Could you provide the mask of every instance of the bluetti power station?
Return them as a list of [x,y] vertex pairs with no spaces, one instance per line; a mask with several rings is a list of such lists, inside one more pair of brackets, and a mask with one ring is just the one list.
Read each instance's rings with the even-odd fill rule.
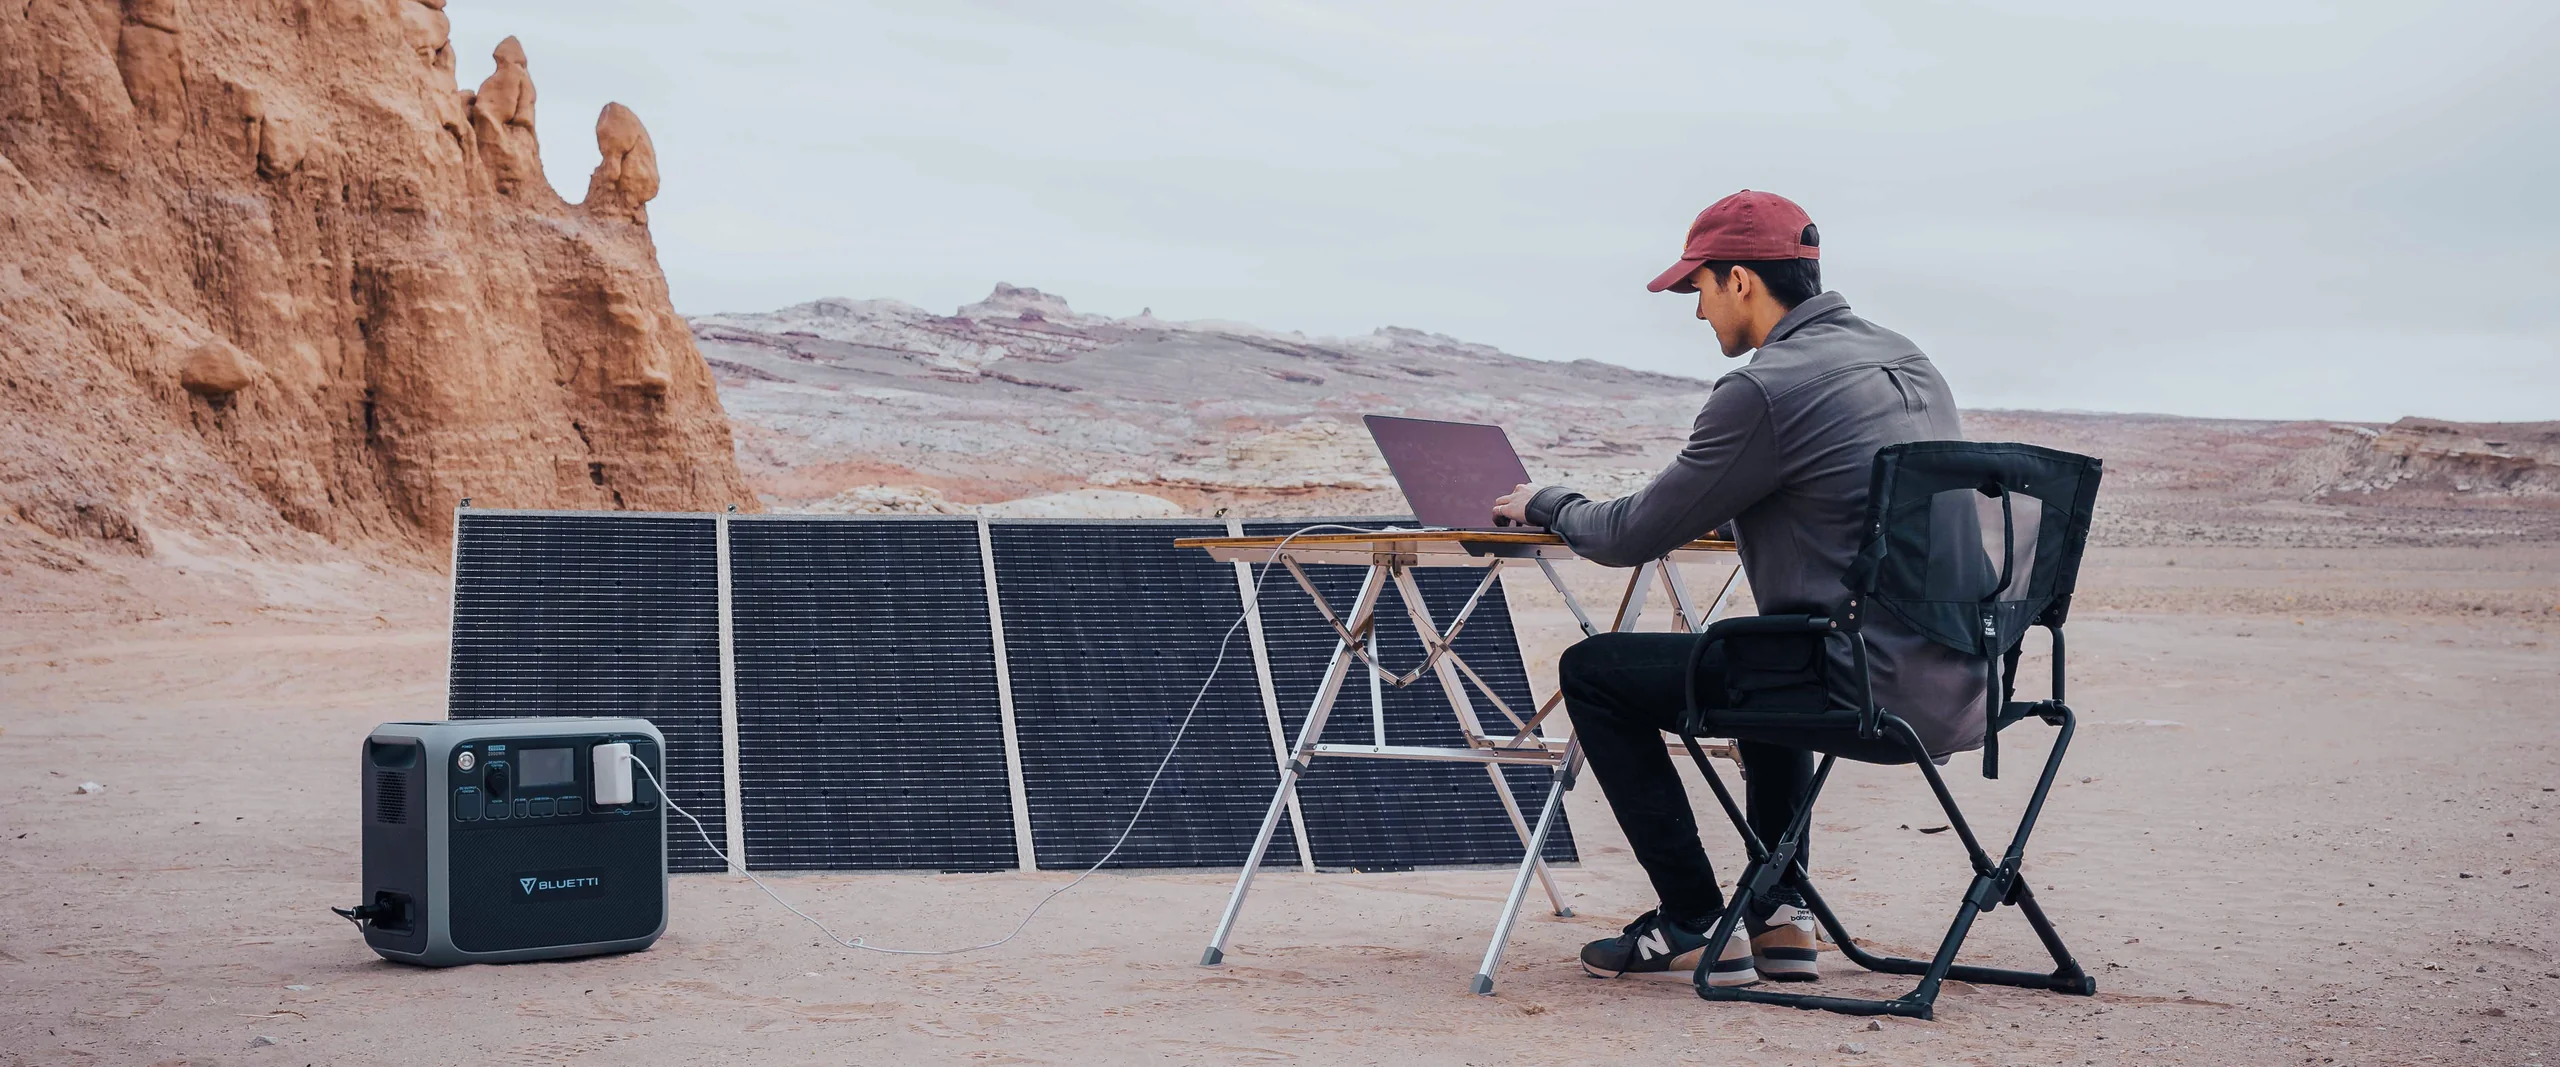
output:
[[[433,966],[559,958],[647,949],[664,931],[667,913],[666,811],[651,776],[663,776],[663,738],[653,724],[637,718],[530,718],[386,723],[370,734],[361,752],[363,896],[360,906],[340,911],[359,924],[370,947],[389,960]],[[648,774],[633,770],[633,758],[645,763]]]

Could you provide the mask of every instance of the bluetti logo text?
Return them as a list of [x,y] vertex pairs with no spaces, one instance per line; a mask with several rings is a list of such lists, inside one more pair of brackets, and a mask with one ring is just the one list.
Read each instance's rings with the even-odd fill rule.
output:
[[515,878],[521,894],[520,898],[536,902],[603,896],[602,868],[545,871],[520,874]]

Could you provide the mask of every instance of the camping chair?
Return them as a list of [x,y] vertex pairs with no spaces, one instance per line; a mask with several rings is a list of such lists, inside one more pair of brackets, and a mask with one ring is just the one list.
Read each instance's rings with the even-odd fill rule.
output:
[[[1873,972],[1920,976],[1918,987],[1894,1000],[1874,1000],[1710,986],[1705,962],[1694,978],[1701,998],[1779,1004],[1853,1014],[1928,1017],[1946,978],[2092,996],[2095,983],[2073,959],[2020,873],[2024,851],[2076,727],[2064,700],[2063,627],[2102,471],[2100,460],[2030,445],[1944,441],[1900,444],[1881,449],[1873,467],[1866,542],[1845,580],[1851,594],[1836,617],[1806,614],[1743,617],[1716,623],[1700,643],[1699,659],[1713,649],[1725,657],[1725,691],[1702,701],[1693,657],[1689,698],[1678,732],[1746,845],[1749,859],[1730,904],[1709,936],[1703,961],[1712,962],[1751,906],[1793,875],[1805,904],[1846,958]],[[1917,764],[1969,856],[1975,875],[1935,956],[1927,961],[1876,955],[1859,946],[1812,886],[1801,860],[1812,809],[1837,757],[1826,752],[1806,788],[1793,822],[1775,843],[1760,840],[1696,741],[1742,727],[1800,733],[1809,748],[1821,749],[1824,731],[1895,744]],[[1983,774],[1998,777],[1998,733],[2030,716],[2060,730],[2008,847],[1995,861],[1977,839],[1918,734],[1903,718],[1873,703],[1861,617],[1879,606],[1931,641],[1983,658],[1986,674]],[[2018,908],[2056,963],[2050,973],[1957,964],[1956,956],[1977,916],[2005,904]],[[2044,626],[2051,635],[2051,698],[2029,702],[2012,701],[2023,637],[2030,626]],[[1826,634],[1845,634],[1852,655],[1857,707],[1844,707],[1831,694]]]

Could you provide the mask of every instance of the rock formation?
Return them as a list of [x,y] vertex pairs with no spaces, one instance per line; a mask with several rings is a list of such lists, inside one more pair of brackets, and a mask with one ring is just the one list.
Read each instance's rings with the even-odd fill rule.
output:
[[2404,418],[2383,428],[2339,427],[2335,433],[2344,454],[2318,490],[2323,497],[2370,496],[2377,493],[2466,495],[2474,499],[2501,498],[2522,502],[2560,502],[2560,422],[2485,424],[2461,424],[2421,418]]
[[475,92],[458,91],[443,0],[36,0],[0,5],[0,569],[25,558],[65,567],[105,547],[148,554],[154,529],[224,537],[264,552],[323,538],[437,560],[457,499],[498,506],[658,509],[752,507],[708,368],[670,303],[644,217],[658,180],[647,133],[630,110],[610,104],[596,126],[603,157],[584,205],[565,203],[542,177],[530,69],[516,40],[499,45],[497,71]]
[[646,223],[645,204],[656,197],[660,184],[654,148],[646,130],[634,113],[619,103],[607,103],[597,120],[596,135],[602,159],[591,177],[585,205],[593,211],[618,211],[636,222]]
[[525,54],[517,38],[507,37],[492,52],[496,67],[475,93],[469,108],[478,150],[499,193],[512,197],[529,188],[548,190],[541,169],[535,127],[535,91]]

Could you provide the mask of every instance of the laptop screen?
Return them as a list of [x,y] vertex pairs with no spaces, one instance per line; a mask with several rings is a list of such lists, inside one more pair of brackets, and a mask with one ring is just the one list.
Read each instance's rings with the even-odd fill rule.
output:
[[1492,502],[1529,480],[1522,462],[1500,426],[1371,415],[1363,418],[1414,514],[1422,525],[1460,529],[1493,528]]

